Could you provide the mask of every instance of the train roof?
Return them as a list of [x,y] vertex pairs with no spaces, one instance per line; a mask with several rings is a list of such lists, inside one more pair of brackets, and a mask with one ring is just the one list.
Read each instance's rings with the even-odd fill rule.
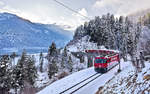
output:
[[88,50],[85,50],[86,53],[91,53],[89,54],[93,53],[97,53],[97,56],[95,57],[103,57],[108,58],[116,55],[119,54],[119,51],[115,50],[101,49],[92,49]]
[[87,53],[119,53],[119,51],[117,50],[104,49],[88,49],[84,51]]

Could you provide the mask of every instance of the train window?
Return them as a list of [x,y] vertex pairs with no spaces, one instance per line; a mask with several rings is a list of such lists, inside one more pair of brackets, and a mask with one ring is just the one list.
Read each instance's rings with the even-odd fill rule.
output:
[[106,60],[104,59],[97,59],[96,58],[95,63],[106,63]]

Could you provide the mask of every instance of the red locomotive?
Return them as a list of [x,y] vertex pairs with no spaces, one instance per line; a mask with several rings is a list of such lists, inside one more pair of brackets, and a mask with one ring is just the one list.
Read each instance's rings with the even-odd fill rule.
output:
[[97,53],[98,56],[96,56],[93,58],[94,68],[96,72],[104,73],[108,71],[107,70],[111,68],[117,64],[120,59],[119,58],[119,53],[117,52],[112,51],[108,50],[86,50],[87,53]]

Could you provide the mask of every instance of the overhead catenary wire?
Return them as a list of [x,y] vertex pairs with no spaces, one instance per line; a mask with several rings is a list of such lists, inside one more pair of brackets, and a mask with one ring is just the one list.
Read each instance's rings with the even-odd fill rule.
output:
[[90,18],[84,15],[73,9],[69,7],[63,3],[59,1],[55,0],[52,1],[54,1],[60,5],[75,13],[78,14],[83,17],[89,20],[90,20]]

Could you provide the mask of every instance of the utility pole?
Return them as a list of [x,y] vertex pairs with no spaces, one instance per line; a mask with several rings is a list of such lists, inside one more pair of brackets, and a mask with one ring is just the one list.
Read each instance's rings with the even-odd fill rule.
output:
[[120,59],[120,51],[119,53],[119,65],[118,74],[121,70]]

